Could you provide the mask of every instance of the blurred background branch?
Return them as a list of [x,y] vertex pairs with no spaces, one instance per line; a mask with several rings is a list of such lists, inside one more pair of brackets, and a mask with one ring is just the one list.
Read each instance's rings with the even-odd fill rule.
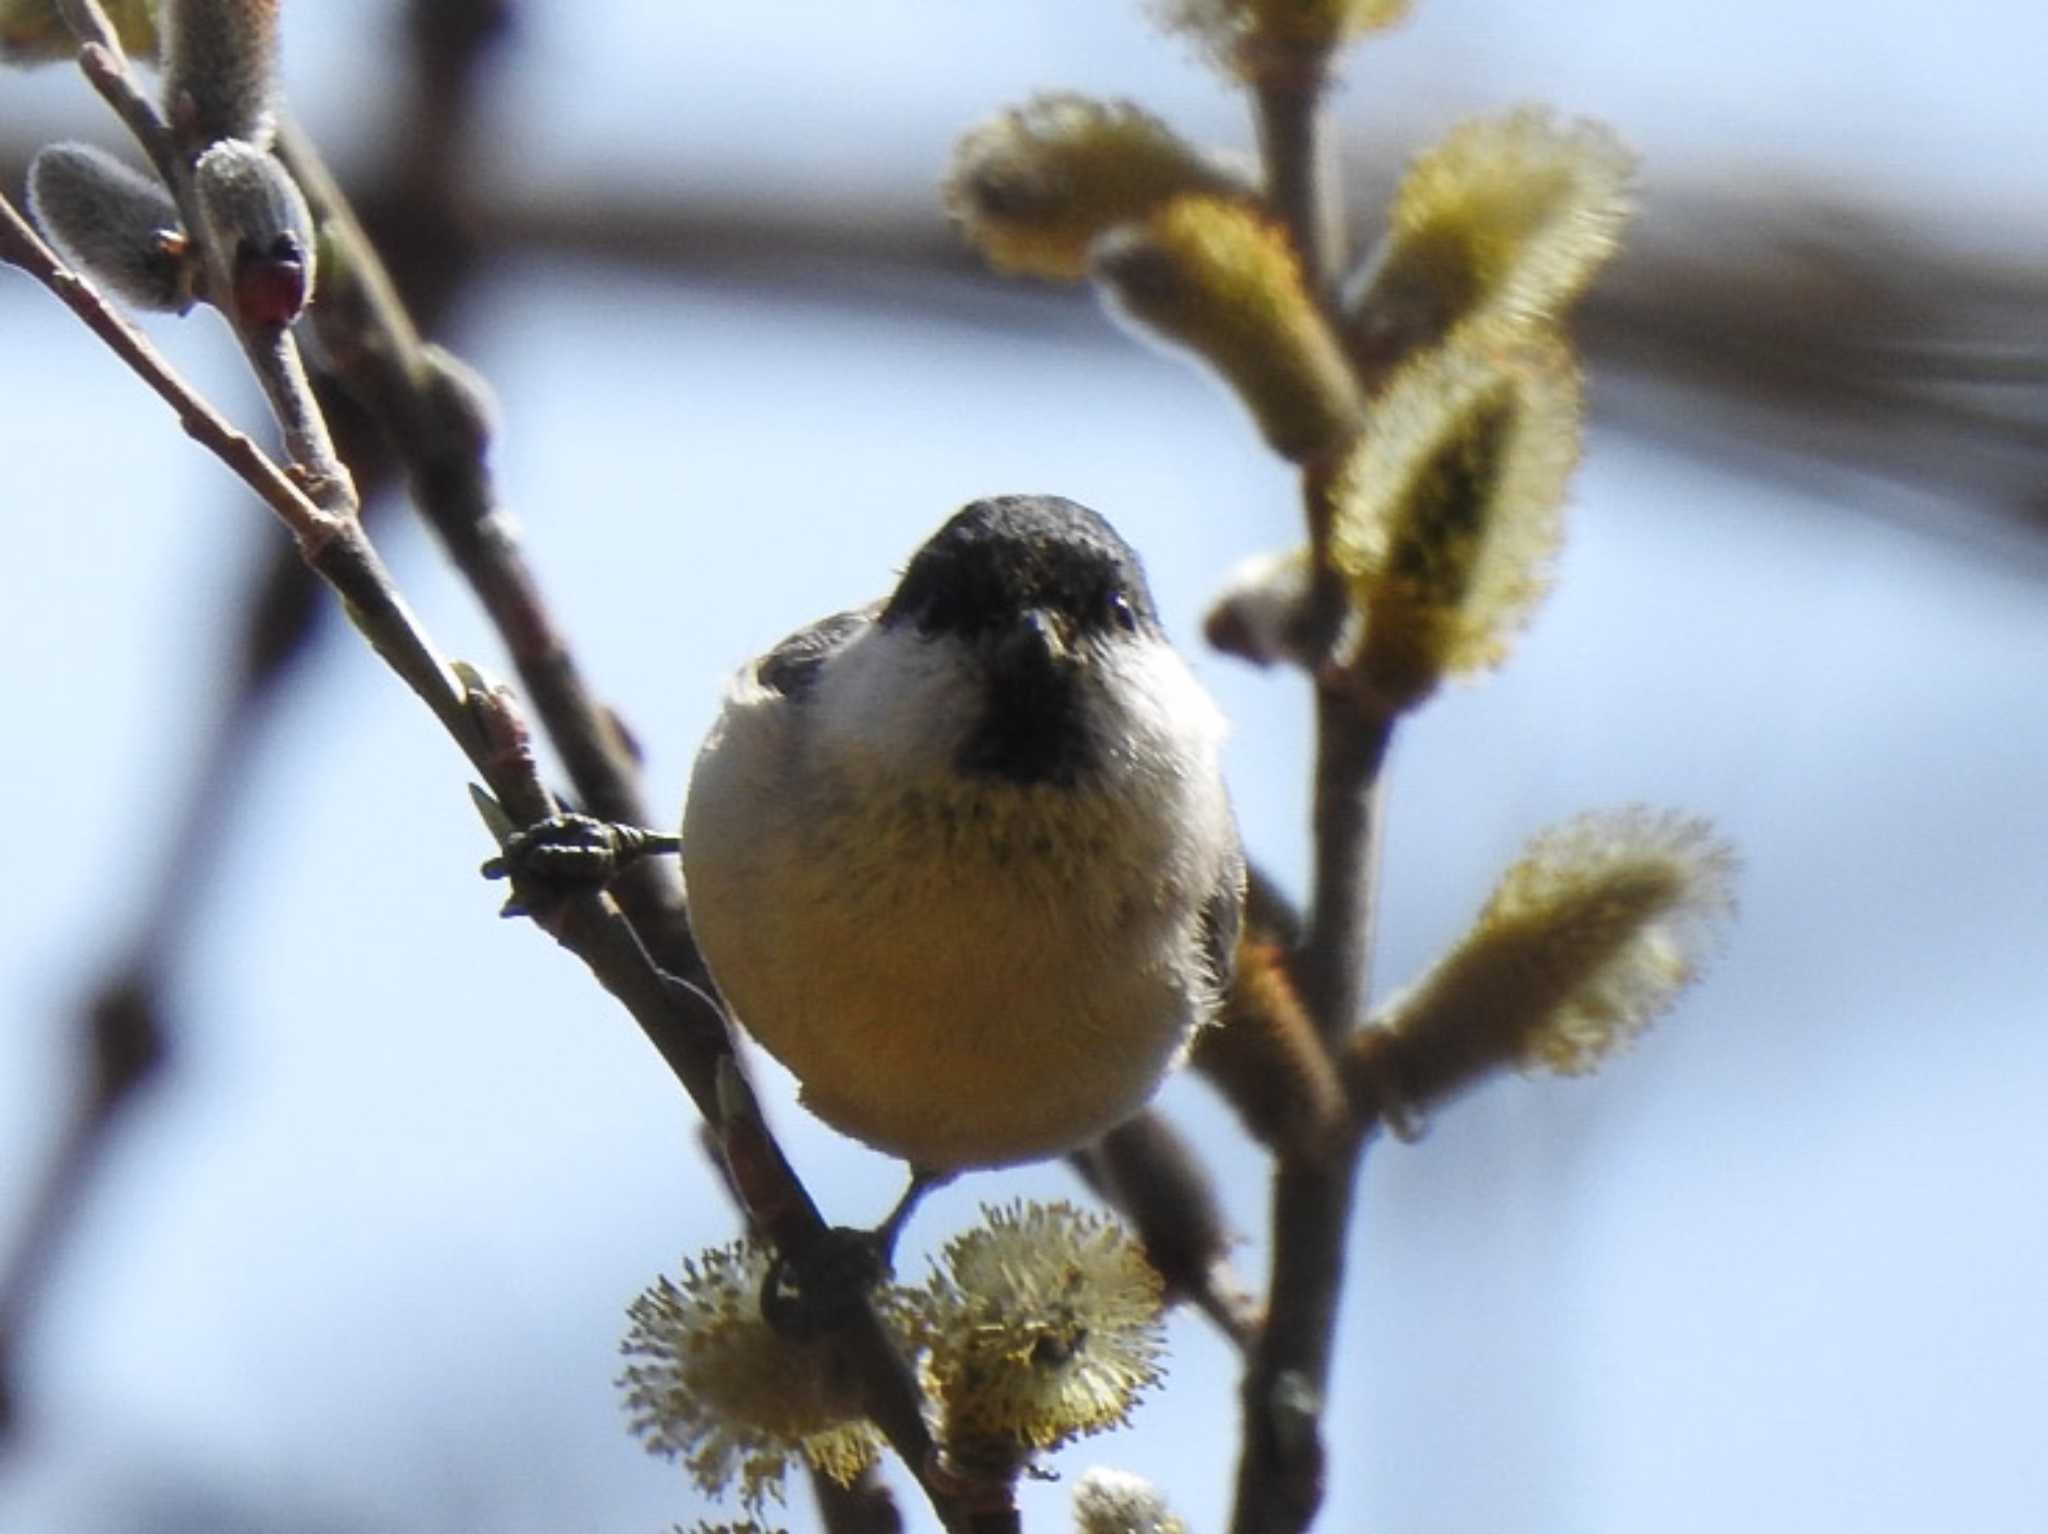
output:
[[[2048,274],[1943,242],[1899,217],[1857,206],[1853,192],[1823,195],[1781,188],[1743,197],[1667,188],[1648,202],[1621,261],[1581,307],[1577,326],[1603,410],[1612,420],[1743,472],[1807,479],[1819,464],[1897,479],[2036,535],[2048,532]],[[662,280],[735,286],[806,304],[901,307],[904,313],[1085,344],[1122,345],[1085,291],[1061,286],[1032,290],[987,274],[948,228],[929,185],[907,182],[894,200],[757,197],[740,190],[653,196],[640,187],[598,185],[574,194],[452,196],[446,158],[427,154],[345,176],[384,248],[414,276],[431,314],[449,277],[466,264],[575,259],[631,266]],[[1407,145],[1366,152],[1353,145],[1344,179],[1363,208],[1383,204]],[[34,144],[0,141],[0,178],[18,184]],[[1960,506],[1941,530],[1972,537],[1981,531]],[[444,114],[459,95],[424,93]]]
[[[1922,231],[1848,205],[1788,195],[1762,206],[1666,193],[1646,207],[1617,266],[1581,306],[1577,326],[1603,407],[1624,423],[1754,473],[1801,474],[1808,455],[1981,504],[2037,533],[2048,533],[2048,275],[1934,244]],[[751,285],[806,302],[871,306],[881,300],[1002,331],[1056,333],[1075,342],[1123,345],[1086,291],[1062,286],[1025,291],[982,270],[936,213],[927,187],[906,185],[898,208],[724,198],[485,204],[474,211],[486,245],[498,252],[622,261],[674,280]],[[1351,165],[1347,181],[1361,207],[1383,205],[1403,149],[1373,156],[1377,176]],[[1710,409],[1676,432],[1669,395],[1637,403],[1632,392],[1647,385],[1692,395]]]
[[[1662,479],[1586,491],[1585,547],[1612,563],[1564,586],[1540,656],[1406,745],[1390,980],[1459,920],[1516,823],[1673,784],[1759,851],[1752,912],[1724,990],[1589,1095],[1499,1094],[1414,1158],[1380,1157],[1353,1344],[1362,1358],[1332,1521],[1481,1528],[1498,1482],[1527,1528],[1626,1528],[1628,1495],[1726,1527],[1727,1507],[1673,1489],[1702,1466],[1742,1462],[1777,1503],[1889,1529],[1973,1495],[2029,1506],[2021,1457],[1987,1467],[2027,1422],[1992,1388],[1918,1417],[1958,1359],[2037,1379],[2038,1226],[2025,1166],[2038,1163],[2038,984],[1984,958],[2039,939],[2017,885],[2038,775],[2038,624],[2038,601],[1964,586],[1919,539],[1887,565],[1848,526],[1877,510],[2010,555],[1996,576],[2048,568],[2048,274],[1975,243],[1969,224],[1898,196],[1883,144],[1868,147],[1869,175],[1735,179],[1720,123],[1676,176],[1663,156],[1626,250],[1576,315],[1602,424],[1746,481],[1732,494]],[[467,810],[420,791],[404,704],[391,734],[337,655],[319,688],[280,685],[328,619],[291,554],[265,537],[266,596],[185,566],[139,614],[103,555],[52,653],[25,617],[20,675],[60,678],[83,724],[9,704],[24,739],[74,739],[59,781],[24,757],[9,786],[66,837],[60,865],[16,831],[17,868],[55,869],[18,930],[16,1012],[47,1015],[51,933],[96,932],[114,996],[139,956],[172,1036],[173,1079],[128,1124],[82,1212],[67,1181],[53,1197],[86,1224],[19,1361],[39,1472],[64,1506],[163,1479],[87,1528],[172,1529],[176,1488],[209,1488],[247,1524],[419,1529],[571,1527],[616,1494],[622,1524],[666,1521],[678,1486],[619,1431],[604,1384],[622,1304],[656,1267],[728,1225],[639,1041],[590,1019],[574,967],[494,948]],[[800,113],[787,126],[812,174],[763,177],[671,97],[635,82],[637,120],[674,152],[573,175],[525,166],[507,120],[561,110],[563,17],[524,7],[509,49],[469,51],[503,6],[422,2],[409,68],[385,45],[375,93],[307,113],[315,129],[376,127],[328,147],[424,330],[498,369],[567,317],[542,361],[506,368],[510,496],[609,690],[650,738],[650,780],[675,788],[723,668],[828,602],[857,596],[944,511],[969,460],[972,492],[1102,482],[1173,501],[1160,522],[1129,526],[1182,609],[1294,508],[1204,457],[1200,422],[1125,480],[1153,430],[1141,367],[1087,294],[993,278],[945,226],[933,147],[876,137],[873,173],[849,179]],[[1296,760],[1232,764],[1247,828],[1293,883]],[[1433,133],[1394,112],[1343,147],[1352,207],[1382,207],[1398,166]],[[964,77],[956,128],[1018,87],[982,82],[949,37],[924,60],[867,61],[847,79]],[[1226,1461],[1163,1399],[1115,1457],[1161,1442],[1169,1478]],[[1176,1389],[1210,1416],[1236,1350],[1182,1336]],[[1298,738],[1257,710],[1279,687],[1220,666],[1242,742]],[[354,896],[367,841],[405,844],[409,876],[381,912]],[[120,512],[138,551],[182,491],[165,473]],[[104,441],[172,435],[106,389],[91,418]],[[348,453],[368,496],[399,470],[360,414]],[[799,520],[819,471],[779,474],[786,443],[844,473],[825,512]],[[13,188],[41,142],[10,106],[0,125],[0,176]],[[867,368],[909,379],[936,353],[944,376],[873,403],[848,399]],[[732,39],[661,37],[664,89]],[[1616,567],[1662,517],[1688,568]],[[1832,520],[1821,551],[1770,541],[1801,500]],[[27,1046],[6,1072],[31,1104],[58,1078]],[[45,1125],[21,1117],[16,1184],[47,1165]],[[27,458],[54,430],[20,405],[4,452]],[[83,541],[85,510],[52,505],[18,521]],[[1897,625],[1924,687],[1871,638],[1869,612]],[[1257,1199],[1223,1167],[1222,1217],[1250,1229]],[[858,351],[784,351],[777,326],[831,333]],[[116,736],[140,646],[150,714]],[[42,296],[6,284],[8,344]],[[1798,626],[1806,598],[1825,590],[1834,634]],[[265,806],[267,776],[290,771],[294,813]],[[627,326],[659,338],[644,365],[619,345]],[[759,48],[770,104],[795,93]],[[564,378],[595,409],[555,417]],[[344,61],[292,43],[309,76]],[[252,519],[212,512],[221,548]],[[871,467],[833,430],[880,441]],[[836,1171],[844,1146],[797,1148]],[[574,463],[551,482],[538,443]],[[857,1165],[832,1210],[858,1208]]]

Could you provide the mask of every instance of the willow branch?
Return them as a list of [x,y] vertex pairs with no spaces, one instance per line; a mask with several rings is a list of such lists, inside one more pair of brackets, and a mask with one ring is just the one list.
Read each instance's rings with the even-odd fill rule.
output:
[[1102,1138],[1068,1155],[1068,1163],[1090,1189],[1128,1220],[1151,1266],[1163,1278],[1168,1301],[1188,1303],[1208,1317],[1223,1336],[1242,1352],[1253,1344],[1263,1318],[1261,1307],[1227,1261],[1231,1238],[1214,1180],[1198,1149],[1155,1107],[1144,1109]]
[[[332,275],[314,312],[330,357],[351,397],[380,424],[411,477],[416,503],[469,581],[507,645],[536,711],[586,807],[606,818],[641,825],[649,820],[637,762],[622,730],[585,681],[497,495],[486,458],[488,431],[473,386],[447,356],[423,341],[351,207],[309,140],[287,122],[280,148],[316,213]],[[733,1125],[716,1099],[719,1070],[734,1057],[724,1022],[697,987],[654,978],[642,942],[667,974],[701,982],[706,975],[688,930],[672,864],[644,859],[613,885],[619,905],[606,905],[602,921],[583,909],[573,930],[560,925],[570,913],[543,913],[542,924],[573,949],[601,942],[617,961],[598,970],[600,980],[623,1001],[722,1138],[722,1154],[751,1214],[780,1253],[797,1260],[822,1237],[826,1225],[764,1124]],[[839,1340],[866,1381],[873,1416],[921,1481],[932,1452],[913,1382],[868,1306],[861,1306]],[[532,797],[504,805],[518,824],[543,818],[553,807]],[[944,1510],[946,1491],[926,1485]]]
[[1316,764],[1312,800],[1313,869],[1307,928],[1293,965],[1303,1002],[1327,1043],[1337,1045],[1364,1017],[1369,994],[1376,907],[1379,836],[1384,797],[1382,771],[1394,727],[1391,718],[1362,716],[1355,690],[1318,685],[1315,715]]
[[104,985],[78,1016],[78,1045],[85,1078],[0,1269],[0,1446],[8,1440],[14,1425],[13,1370],[20,1339],[48,1283],[65,1237],[73,1228],[83,1189],[90,1183],[112,1141],[112,1129],[125,1107],[163,1067],[164,1036],[153,977],[139,968]]
[[1328,58],[1318,54],[1273,63],[1277,66],[1262,70],[1252,85],[1256,128],[1265,178],[1266,198],[1289,231],[1297,249],[1310,292],[1322,293],[1343,265],[1341,211],[1334,172],[1335,153],[1326,101]]
[[173,183],[178,158],[169,125],[133,76],[115,31],[96,0],[57,0],[57,8],[79,44],[79,62],[82,72],[141,145],[167,184]]
[[[78,1012],[73,1026],[83,1082],[0,1270],[0,1438],[10,1424],[11,1363],[126,1107],[145,1083],[160,1076],[171,1046],[165,999],[166,977],[196,905],[189,895],[203,875],[247,741],[284,661],[303,632],[302,604],[279,604],[268,581],[253,607],[250,634],[236,691],[211,737],[204,762],[142,916]],[[300,486],[191,390],[142,335],[54,257],[11,206],[0,206],[0,252],[52,291],[171,406],[187,432],[227,462],[293,531],[298,557],[279,566],[301,571],[348,554],[347,512],[314,505]],[[62,16],[80,41],[83,72],[145,148],[168,184],[178,171],[170,132],[130,73],[103,12],[91,0],[62,0]],[[448,718],[455,716],[443,673],[423,638],[386,634],[381,643],[413,685]],[[364,611],[392,616],[389,598],[359,572],[341,577],[364,596]]]
[[[0,197],[0,250],[62,299],[169,403],[187,431],[238,472],[293,531],[306,563],[342,598],[352,620],[379,653],[412,685],[488,783],[501,804],[522,824],[556,813],[558,805],[541,784],[507,695],[474,693],[458,680],[419,627],[354,515],[350,480],[333,459],[317,407],[290,348],[253,349],[251,359],[273,393],[289,435],[316,457],[310,478],[348,503],[339,510],[317,505],[246,436],[234,430],[83,279],[65,269],[13,207]],[[607,894],[579,895],[565,900],[527,902],[545,913],[541,923],[626,1006],[713,1125],[721,1122],[717,1085],[721,1063],[732,1060],[730,1035],[712,1003],[702,991],[678,984],[654,964],[630,923]],[[870,1306],[862,1301],[836,1339],[869,1387],[871,1413],[939,1508],[958,1527],[982,1526],[985,1512],[962,1507],[946,1488],[926,1481],[933,1456],[915,1382]],[[828,1229],[824,1220],[779,1149],[762,1130],[767,1149],[757,1174],[771,1194],[765,1225],[780,1251],[798,1260]],[[53,1177],[48,1185],[61,1190],[70,1179]],[[292,422],[318,430],[289,433]],[[48,1250],[39,1240],[25,1250]]]
[[[502,508],[488,464],[489,409],[458,364],[422,339],[346,196],[306,135],[288,121],[280,129],[280,152],[312,206],[327,256],[321,298],[312,315],[337,376],[352,400],[380,426],[408,474],[415,503],[475,592],[502,638],[548,739],[559,754],[584,809],[604,819],[642,826],[652,821],[636,757],[625,731],[585,678],[520,541],[516,523]],[[645,859],[618,881],[614,891],[659,960],[670,972],[701,981],[705,972],[690,936],[673,865]]]
[[262,449],[196,394],[142,332],[112,307],[85,278],[65,267],[9,199],[0,194],[0,257],[19,267],[54,294],[174,411],[182,428],[241,478],[285,524],[309,559],[343,528],[346,520],[314,504]]
[[[1344,1259],[1367,1125],[1323,1147],[1283,1147],[1271,1194],[1272,1268],[1265,1323],[1251,1352],[1242,1387],[1243,1442],[1231,1524],[1237,1534],[1292,1534],[1309,1526],[1322,1504],[1327,1467],[1322,1428],[1344,1272]],[[1320,679],[1316,687],[1312,894],[1293,969],[1302,1002],[1326,1048],[1345,1037],[1363,1017],[1369,992],[1380,800],[1378,785],[1392,731],[1393,717],[1362,711],[1356,692]],[[1328,168],[1328,123],[1322,100],[1328,60],[1318,54],[1260,74],[1253,86],[1267,195],[1290,232],[1309,290],[1327,304],[1331,275],[1341,266],[1340,217]],[[1319,580],[1311,596],[1313,629],[1334,635],[1346,600],[1324,558],[1331,520],[1325,476],[1313,466],[1305,475],[1305,503]]]
[[[1242,1534],[1278,1534],[1306,1528],[1322,1503],[1326,1465],[1321,1430],[1361,1151],[1373,1122],[1361,1115],[1349,1134],[1315,1154],[1296,1149],[1283,1154],[1270,1197],[1273,1263],[1265,1323],[1243,1381],[1244,1439],[1232,1527]],[[1317,696],[1313,891],[1306,932],[1294,963],[1302,1000],[1327,1045],[1342,1039],[1362,1018],[1370,981],[1380,774],[1391,732],[1391,720],[1362,718],[1354,692],[1319,684]]]
[[842,1485],[831,1475],[814,1467],[808,1473],[824,1534],[903,1534],[903,1517],[886,1482],[869,1465],[849,1485]]

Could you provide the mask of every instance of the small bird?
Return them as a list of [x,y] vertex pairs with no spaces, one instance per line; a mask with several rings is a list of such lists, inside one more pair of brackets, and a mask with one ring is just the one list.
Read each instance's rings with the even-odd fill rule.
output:
[[739,671],[696,761],[683,817],[682,856],[691,920],[710,973],[740,1024],[796,1076],[805,1105],[839,1131],[910,1162],[915,1180],[1060,1154],[1088,1142],[1138,1111],[1217,1008],[1230,975],[1246,869],[1219,763],[1224,719],[1165,636],[1138,556],[1100,515],[1062,497],[1010,495],[975,501],[951,517],[916,553],[887,600],[810,625]]

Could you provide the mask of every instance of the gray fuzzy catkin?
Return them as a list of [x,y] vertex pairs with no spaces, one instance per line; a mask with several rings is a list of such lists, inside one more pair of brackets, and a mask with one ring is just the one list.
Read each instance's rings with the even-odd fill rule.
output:
[[133,168],[96,146],[68,141],[46,147],[36,155],[28,173],[28,200],[34,219],[71,265],[81,268],[100,285],[135,307],[148,311],[183,312],[192,302],[179,213],[168,191],[155,178]]
[[233,137],[266,148],[274,134],[273,112],[277,70],[278,0],[165,0],[162,28],[164,57],[163,82],[165,110],[182,141],[197,148]]
[[[227,139],[213,144],[200,158],[194,172],[194,188],[206,235],[227,263],[239,285],[251,263],[291,261],[303,272],[304,291],[310,293],[315,281],[315,238],[311,214],[301,191],[282,164],[264,150],[243,140]],[[242,304],[244,295],[238,290],[234,301]]]

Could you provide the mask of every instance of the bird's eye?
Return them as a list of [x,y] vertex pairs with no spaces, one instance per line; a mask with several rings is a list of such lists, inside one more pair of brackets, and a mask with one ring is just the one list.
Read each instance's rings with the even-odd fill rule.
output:
[[1121,591],[1113,591],[1108,598],[1108,613],[1111,621],[1126,634],[1136,634],[1139,625],[1136,612],[1127,595]]

